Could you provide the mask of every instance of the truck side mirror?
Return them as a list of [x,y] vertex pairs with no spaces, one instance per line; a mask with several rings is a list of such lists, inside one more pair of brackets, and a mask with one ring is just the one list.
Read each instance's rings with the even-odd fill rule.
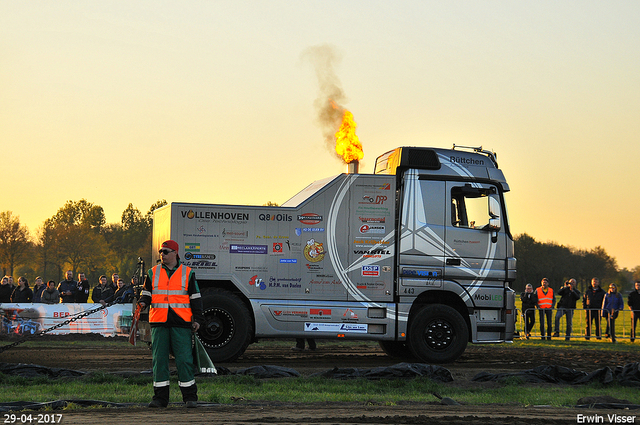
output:
[[494,231],[500,230],[500,203],[497,197],[497,194],[490,194],[488,199],[489,203],[489,213],[490,217],[488,225],[488,228]]

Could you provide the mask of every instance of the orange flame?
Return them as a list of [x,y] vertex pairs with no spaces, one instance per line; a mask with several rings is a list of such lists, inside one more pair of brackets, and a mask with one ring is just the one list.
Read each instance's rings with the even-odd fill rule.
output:
[[345,109],[343,113],[342,123],[339,129],[335,134],[336,140],[336,153],[344,159],[345,163],[350,163],[354,161],[358,161],[362,159],[364,155],[362,147],[358,137],[355,133],[355,130],[357,126],[353,118],[353,114]]

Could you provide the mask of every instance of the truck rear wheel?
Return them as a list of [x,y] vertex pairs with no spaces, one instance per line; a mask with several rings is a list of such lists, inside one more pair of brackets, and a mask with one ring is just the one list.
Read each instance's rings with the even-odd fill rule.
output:
[[439,304],[425,305],[413,315],[408,331],[408,345],[412,353],[418,358],[428,363],[446,363],[455,361],[465,350],[468,340],[468,329],[465,321],[459,312],[450,306]]
[[406,342],[402,341],[378,341],[381,348],[388,356],[404,360],[414,360],[415,358],[411,352]]
[[230,362],[235,360],[244,353],[252,338],[253,332],[253,326],[249,310],[239,297],[232,293],[222,289],[214,288],[204,293],[202,299],[205,322],[197,334],[205,347],[210,357],[213,362]]

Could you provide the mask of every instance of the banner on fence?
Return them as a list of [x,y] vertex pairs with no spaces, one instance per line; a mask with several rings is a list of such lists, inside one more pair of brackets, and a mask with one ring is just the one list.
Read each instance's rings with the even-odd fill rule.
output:
[[[100,304],[70,303],[63,303],[50,305],[35,303],[1,303],[0,308],[0,314],[2,319],[1,334],[7,334],[12,333],[20,335],[26,335],[38,333],[63,322],[86,311],[100,307]],[[48,334],[92,333],[96,333],[106,336],[129,336],[132,319],[132,304],[116,304],[53,330]]]

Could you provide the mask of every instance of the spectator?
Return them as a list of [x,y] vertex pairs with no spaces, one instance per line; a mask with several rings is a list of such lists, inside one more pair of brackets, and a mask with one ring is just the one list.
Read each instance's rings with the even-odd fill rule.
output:
[[42,303],[49,304],[56,304],[60,302],[60,296],[59,292],[56,288],[55,281],[49,280],[47,284],[47,288],[42,292]]
[[636,326],[639,319],[640,321],[640,280],[635,280],[635,289],[629,294],[628,299],[628,305],[631,312],[631,331],[630,342],[634,342],[636,335]]
[[42,292],[46,289],[46,286],[40,276],[37,276],[34,283],[33,294],[33,303],[41,303]]
[[559,337],[559,332],[560,320],[563,315],[566,316],[566,331],[565,340],[569,342],[572,330],[572,320],[577,301],[581,298],[581,293],[576,289],[577,284],[576,280],[572,278],[566,282],[564,286],[556,293],[561,296],[557,306],[557,310],[555,318],[555,330],[554,337]]
[[75,294],[77,291],[77,283],[73,279],[73,271],[69,270],[66,273],[66,279],[60,282],[57,289],[60,295],[61,301],[63,303],[75,303]]
[[115,294],[118,288],[117,283],[119,276],[117,273],[113,273],[111,279],[112,277],[112,281],[110,282],[110,286]]
[[609,291],[605,294],[602,307],[602,315],[607,321],[607,327],[604,335],[609,338],[613,344],[616,342],[615,331],[615,319],[617,318],[619,311],[624,309],[624,306],[622,297],[617,291],[617,286],[612,283],[609,287]]
[[90,289],[90,285],[88,281],[85,277],[85,273],[79,273],[78,276],[77,289],[75,295],[75,303],[87,303],[89,295]]
[[545,317],[547,322],[547,334],[546,339],[551,341],[552,326],[551,321],[554,302],[555,299],[553,289],[549,287],[549,282],[547,278],[543,278],[541,282],[541,286],[536,289],[536,296],[537,294],[540,323],[541,338],[545,340]]
[[537,295],[533,288],[531,284],[527,284],[525,288],[525,292],[521,293],[522,309],[522,314],[524,318],[525,322],[525,333],[526,339],[530,339],[530,334],[532,329],[535,324],[535,310],[538,304]]
[[109,303],[120,298],[117,302],[122,304],[127,303],[131,303],[133,298],[133,288],[129,285],[125,285],[124,280],[120,278],[117,281],[118,289],[115,294],[110,297],[105,301]]
[[25,277],[21,276],[18,280],[18,286],[14,290],[11,296],[11,301],[14,303],[31,303],[33,298],[33,291],[29,288],[28,281]]
[[601,316],[600,312],[602,307],[603,300],[606,292],[600,287],[600,282],[597,277],[593,277],[591,281],[591,287],[586,290],[581,304],[586,311],[586,335],[585,339],[589,341],[591,334],[592,324],[595,320],[595,334],[598,340],[601,339],[601,325],[600,320]]
[[[294,351],[303,351],[305,348],[305,339],[303,338],[296,338],[296,345],[291,349]],[[315,340],[311,338],[307,338],[308,349],[312,351],[316,351],[316,345]]]
[[107,282],[107,277],[103,274],[99,279],[99,283],[93,290],[92,297],[93,303],[99,303],[103,305],[106,305],[106,300],[113,296],[114,293],[110,286]]
[[8,276],[4,276],[1,283],[0,288],[0,303],[10,303],[11,301],[11,296],[13,292],[13,288],[9,285],[9,278]]

